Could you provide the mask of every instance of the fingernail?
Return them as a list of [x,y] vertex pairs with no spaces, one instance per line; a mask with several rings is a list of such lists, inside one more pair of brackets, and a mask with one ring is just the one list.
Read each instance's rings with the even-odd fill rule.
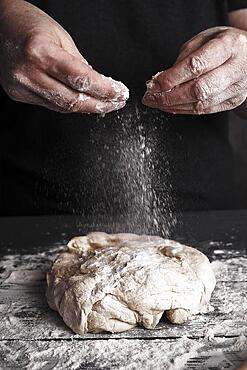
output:
[[163,73],[165,71],[160,71],[156,73],[153,77],[153,79],[156,79],[159,75]]
[[120,109],[122,108],[126,105],[126,101],[121,101],[119,102],[114,102],[112,103],[113,109],[111,109],[115,111]]
[[124,101],[120,101],[118,102],[98,102],[95,107],[95,110],[97,114],[104,114],[121,109],[122,108],[126,105],[126,102]]
[[129,90],[121,81],[117,81],[113,79],[110,77],[106,77],[110,82],[111,80],[112,87],[116,94],[116,98],[112,100],[114,101],[115,100],[117,101],[122,100],[127,101],[129,98]]
[[83,93],[86,92],[90,91],[92,82],[88,75],[84,78],[81,78],[81,76],[73,77],[75,76],[67,76],[67,79],[69,82],[75,89],[76,90]]
[[147,90],[150,91],[155,92],[159,92],[161,91],[159,83],[153,79],[151,80],[150,80],[146,82]]
[[[168,77],[166,71],[160,71],[162,72],[158,72],[155,76],[153,76],[152,80],[154,81],[156,85],[160,90],[155,92],[170,92],[172,90],[173,86],[171,86],[171,82],[170,82]],[[158,77],[162,74],[162,76],[161,76],[158,81]]]
[[84,102],[90,99],[91,98],[87,95],[83,93],[79,93],[78,100]]
[[118,82],[119,84],[120,89],[121,89],[120,93],[120,97],[124,99],[123,100],[127,101],[129,98],[129,90],[122,82]]
[[148,80],[147,82],[146,80],[146,85],[147,89],[152,89],[153,88],[155,84],[153,80]]
[[106,110],[105,105],[105,103],[100,102],[96,104],[95,108],[95,112],[98,114],[104,114],[105,112],[105,108]]

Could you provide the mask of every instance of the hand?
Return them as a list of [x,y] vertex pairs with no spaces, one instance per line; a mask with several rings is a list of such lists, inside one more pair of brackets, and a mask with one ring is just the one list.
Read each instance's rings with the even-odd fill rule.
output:
[[247,32],[237,29],[229,27],[215,27],[200,33],[185,44],[181,50],[175,65],[168,69],[155,75],[152,80],[147,83],[147,91],[143,99],[143,103],[149,107],[156,108],[169,113],[188,114],[206,114],[219,112],[233,109],[239,106],[246,100],[247,94]]
[[124,107],[129,96],[129,92],[126,86],[120,82],[115,81],[100,74],[91,68],[78,50],[69,34],[49,16],[34,6],[22,0],[2,0],[0,4],[0,83],[5,91],[12,99],[26,103],[39,105],[55,111],[67,113],[73,112],[86,113],[107,113]]

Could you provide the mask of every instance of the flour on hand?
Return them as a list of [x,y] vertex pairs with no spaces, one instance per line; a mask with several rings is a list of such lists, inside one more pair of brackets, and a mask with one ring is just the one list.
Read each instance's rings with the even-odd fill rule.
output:
[[85,236],[73,238],[68,244],[68,249],[57,258],[47,276],[47,297],[50,307],[59,312],[65,322],[75,333],[82,334],[89,332],[98,333],[103,331],[116,332],[121,332],[132,328],[139,324],[148,329],[154,329],[164,312],[166,316],[171,322],[179,324],[184,323],[193,315],[200,313],[206,313],[210,308],[209,301],[215,285],[215,278],[209,262],[206,256],[197,250],[173,241],[154,236],[127,234],[110,234],[95,232]]

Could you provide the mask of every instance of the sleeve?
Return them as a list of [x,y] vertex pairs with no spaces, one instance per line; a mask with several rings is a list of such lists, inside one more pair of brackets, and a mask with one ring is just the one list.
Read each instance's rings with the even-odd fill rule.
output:
[[228,0],[228,8],[229,12],[231,11],[247,8],[247,0]]

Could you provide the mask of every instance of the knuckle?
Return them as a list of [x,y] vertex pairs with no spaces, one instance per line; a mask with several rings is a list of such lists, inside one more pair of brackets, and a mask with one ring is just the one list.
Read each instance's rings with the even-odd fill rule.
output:
[[242,46],[246,48],[247,39],[246,34],[242,35],[244,34],[239,34],[238,43],[238,45]]
[[42,49],[43,41],[41,37],[37,36],[32,36],[30,37],[29,37],[24,46],[24,56],[25,60],[26,60],[33,63],[38,63],[42,62]]
[[241,95],[241,97],[234,97],[228,100],[221,104],[221,110],[231,110],[241,105],[245,100],[245,97],[244,99]]
[[86,73],[74,78],[71,81],[72,85],[80,92],[87,92],[91,90],[92,83],[91,80],[91,76],[87,73]]
[[21,71],[17,68],[16,68],[12,70],[10,74],[10,82],[13,84],[21,84],[24,76],[23,76]]
[[230,31],[227,29],[222,31],[218,34],[217,38],[218,38],[222,39],[220,40],[227,44],[231,44],[232,42],[232,31]]
[[28,76],[21,68],[17,68],[13,70],[12,69],[9,80],[9,84],[15,87],[17,92],[20,88],[25,87],[32,87],[31,76]]
[[217,36],[222,40],[222,41],[228,45],[239,48],[241,45],[245,45],[247,40],[245,35],[241,32],[239,32],[239,30],[228,29],[223,31]]
[[246,98],[243,96],[238,96],[233,98],[232,98],[229,103],[232,107],[236,107],[240,105],[244,102]]
[[56,102],[50,102],[53,103],[54,108],[55,108],[54,110],[60,113],[66,114],[67,113],[73,113],[71,112],[67,109],[67,105],[63,105],[59,104]]
[[21,88],[22,82],[23,77],[21,71],[20,71],[17,69],[13,69],[8,75],[3,86],[6,93],[11,99],[16,101],[19,100],[19,89]]
[[207,64],[205,60],[200,56],[192,56],[189,60],[189,68],[191,73],[195,76],[200,76],[206,69]]
[[13,85],[8,85],[10,86],[5,87],[5,91],[10,98],[15,101],[19,101],[19,95],[16,89]]
[[231,33],[231,37],[233,42],[236,47],[237,45],[237,48],[241,47],[241,45],[245,45],[246,43],[246,37],[243,33],[238,31],[235,31]]
[[246,88],[246,84],[241,81],[237,82],[233,85],[231,89],[233,93],[238,93],[245,90]]
[[83,103],[79,98],[79,93],[78,96],[70,100],[66,103],[64,107],[64,111],[68,113],[73,113],[81,111],[83,111]]
[[222,110],[230,110],[236,107],[233,103],[232,100],[231,101],[227,101],[223,103],[221,107],[222,107]]
[[160,97],[160,101],[162,106],[172,106],[173,104],[173,102],[170,96],[168,95],[170,94],[163,93]]
[[193,89],[193,93],[195,97],[198,101],[202,101],[206,100],[209,96],[210,95],[210,91],[208,85],[204,82],[199,80],[195,82]]
[[164,89],[166,91],[172,89],[173,85],[173,84],[167,72],[162,72],[161,74],[157,76],[157,80],[163,90]]
[[199,101],[195,103],[194,106],[194,113],[200,115],[201,113],[202,115],[206,107],[206,104],[202,103],[204,102]]

